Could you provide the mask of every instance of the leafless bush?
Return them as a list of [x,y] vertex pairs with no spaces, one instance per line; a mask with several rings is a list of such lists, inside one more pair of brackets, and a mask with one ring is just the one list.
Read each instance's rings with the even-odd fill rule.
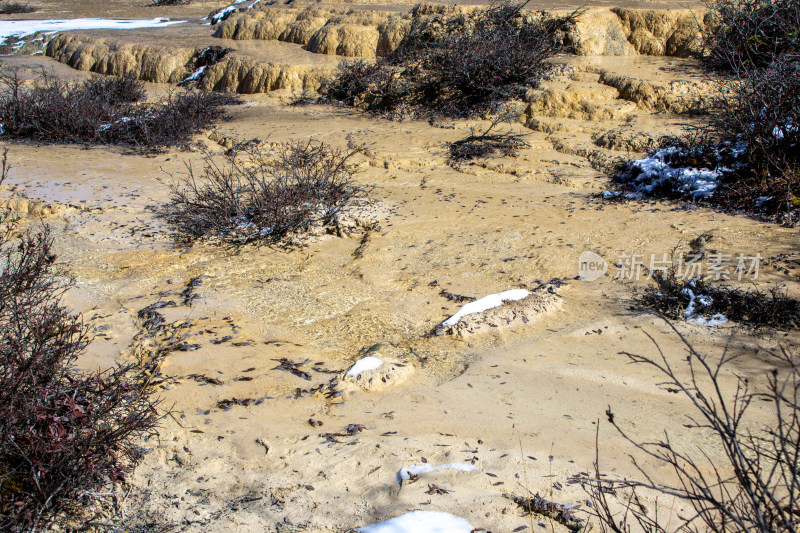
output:
[[343,63],[339,73],[329,84],[328,96],[371,112],[395,116],[429,116],[436,115],[458,117],[475,115],[500,102],[519,97],[550,68],[545,60],[567,50],[559,36],[559,31],[576,21],[579,11],[557,19],[545,12],[521,13],[527,2],[504,1],[463,15],[431,17],[415,13],[409,33],[394,51],[374,64],[359,61]]
[[[669,140],[661,147],[673,150],[667,163],[671,170],[707,168],[718,174],[716,192],[701,201],[723,209],[743,211],[791,226],[800,221],[800,53],[800,4],[793,0],[710,0],[708,29],[705,33],[703,59],[708,67],[723,74],[720,90],[712,104],[712,120],[703,139]],[[688,197],[673,187],[660,187],[648,194],[656,196]],[[619,174],[623,181],[637,180],[636,161],[624,170]],[[650,155],[664,154],[657,150]]]
[[316,94],[308,91],[304,89],[302,92],[293,95],[288,102],[290,106],[297,107],[302,107],[317,103],[319,102],[319,96]]
[[[758,532],[796,531],[800,518],[800,367],[792,354],[784,350],[771,356],[774,365],[767,371],[766,386],[756,391],[747,377],[737,377],[737,386],[733,394],[726,394],[721,380],[734,358],[726,348],[719,359],[698,352],[681,336],[688,353],[684,360],[687,377],[683,377],[684,371],[674,366],[653,339],[660,355],[655,358],[622,352],[634,363],[647,365],[658,370],[666,380],[660,386],[670,392],[677,393],[691,403],[694,413],[684,425],[699,436],[713,435],[716,449],[723,451],[723,463],[715,463],[703,448],[691,450],[675,445],[667,435],[654,441],[641,442],[631,438],[609,408],[606,413],[610,424],[645,457],[667,466],[674,472],[674,481],[654,477],[636,458],[632,459],[642,477],[642,481],[613,481],[602,476],[599,464],[595,462],[595,477],[583,480],[602,530],[627,533],[635,523],[644,531],[659,532],[673,531]],[[693,511],[687,516],[672,514],[670,523],[667,518],[649,511],[641,503],[637,490],[642,488],[675,497]],[[616,513],[607,495],[622,490],[630,491],[621,511]],[[754,422],[750,411],[755,402],[771,404],[771,413]]]
[[190,4],[193,0],[155,0],[150,6],[158,7],[161,6],[171,6],[186,5]]
[[730,92],[723,94],[720,100],[720,111],[713,127],[723,140],[739,143],[745,151],[744,159],[747,163],[736,171],[736,177],[724,192],[730,202],[751,201],[755,198],[769,198],[762,207],[776,211],[793,211],[800,207],[800,111],[800,56],[784,54],[774,57],[768,66],[761,68],[740,68]]
[[[701,279],[678,279],[673,269],[664,274],[659,272],[652,274],[656,284],[647,288],[639,302],[646,307],[663,314],[670,319],[681,319],[688,308],[693,304],[698,314],[706,319],[721,313],[729,320],[754,328],[775,328],[783,330],[795,329],[800,326],[800,301],[787,295],[785,288],[774,287],[766,291],[736,288],[724,285],[712,285]],[[702,297],[708,304],[697,302],[695,296]]]
[[189,91],[174,92],[163,102],[151,104],[142,102],[145,95],[143,83],[131,76],[92,79],[79,83],[71,83],[44,76],[30,86],[15,75],[3,78],[4,87],[0,95],[0,121],[3,135],[10,138],[73,143],[122,144],[151,151],[160,147],[186,144],[192,135],[222,115],[222,106],[238,102],[235,98],[226,94]]
[[768,67],[778,56],[791,55],[796,56],[800,47],[800,5],[794,0],[710,0],[707,5],[710,16],[708,29],[704,35],[704,60],[712,67],[736,73],[740,71]]
[[455,164],[499,153],[506,156],[516,155],[520,150],[531,146],[524,139],[526,135],[510,131],[494,133],[492,131],[499,123],[508,120],[507,114],[501,113],[482,134],[474,132],[469,136],[449,144],[450,162]]
[[11,1],[0,2],[0,14],[23,14],[32,13],[38,11],[38,7],[30,5],[31,4],[25,2]]
[[[111,483],[123,481],[141,455],[135,443],[137,437],[153,433],[159,417],[149,391],[146,378],[135,365],[120,365],[103,372],[83,373],[74,370],[76,360],[90,342],[89,330],[82,320],[64,307],[60,299],[71,284],[57,264],[52,239],[47,226],[38,231],[25,231],[19,237],[17,222],[8,211],[0,219],[0,253],[3,259],[0,274],[0,530],[24,532],[43,530],[56,520],[63,524],[79,524],[91,518],[92,503],[97,503],[99,493]],[[8,169],[3,159],[3,177]]]
[[170,94],[166,100],[158,104],[139,107],[129,116],[125,116],[99,128],[99,140],[104,144],[122,144],[147,150],[165,146],[185,145],[190,140],[192,135],[205,128],[213,121],[223,116],[223,106],[239,103],[238,99],[225,93],[194,91],[183,91]]
[[181,239],[191,242],[202,237],[211,237],[237,246],[253,241],[276,242],[289,233],[307,228],[312,224],[330,222],[353,199],[363,191],[353,183],[354,169],[350,161],[360,148],[341,150],[308,141],[283,143],[265,147],[251,145],[231,152],[223,163],[219,165],[210,155],[206,155],[203,170],[198,176],[190,165],[187,176],[171,184],[171,201],[163,208],[163,216],[173,225]]

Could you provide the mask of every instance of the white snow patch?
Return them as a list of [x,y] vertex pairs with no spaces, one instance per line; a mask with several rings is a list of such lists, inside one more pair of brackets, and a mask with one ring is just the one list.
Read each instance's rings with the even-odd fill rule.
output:
[[204,71],[206,70],[207,66],[206,67],[205,65],[198,68],[189,76],[180,82],[180,84],[181,84],[197,80],[201,77]]
[[669,183],[671,188],[694,199],[709,197],[713,195],[718,186],[718,180],[722,175],[724,169],[720,168],[713,169],[686,167],[672,168],[664,160],[677,152],[678,148],[674,147],[669,147],[656,150],[645,158],[633,161],[631,166],[640,169],[640,174],[633,180],[637,191],[649,194]]
[[219,12],[213,15],[208,17],[212,25],[216,24],[220,21],[225,19],[229,14],[239,9],[236,5],[232,5],[227,7]]
[[463,317],[467,315],[481,312],[501,306],[506,301],[513,301],[520,300],[532,294],[524,289],[511,289],[498,294],[494,294],[486,296],[480,299],[469,303],[460,308],[459,311],[441,324],[443,326],[452,326],[458,323]]
[[365,357],[359,360],[350,368],[346,374],[348,376],[356,376],[360,374],[365,371],[372,370],[376,369],[382,365],[383,365],[383,361],[377,357],[369,356],[370,357]]
[[362,527],[355,530],[361,533],[471,533],[474,528],[464,519],[447,513],[432,511],[412,511],[386,521]]
[[690,297],[690,301],[683,315],[689,322],[710,327],[716,326],[727,323],[728,319],[723,314],[719,313],[713,315],[707,319],[697,312],[698,303],[700,307],[708,307],[713,303],[713,299],[706,295],[696,295],[690,288],[685,288],[682,292]]
[[113,19],[91,18],[80,18],[76,19],[23,20],[0,21],[0,40],[4,40],[11,36],[20,38],[40,32],[51,33],[74,30],[107,29],[134,29],[167,26],[186,22],[181,20],[174,21],[167,18],[143,19]]
[[465,463],[450,463],[434,466],[429,463],[415,463],[409,466],[401,468],[397,473],[396,482],[401,483],[402,481],[410,479],[412,475],[415,476],[424,473],[446,469],[453,469],[465,472],[472,471],[476,471],[477,469],[474,465]]

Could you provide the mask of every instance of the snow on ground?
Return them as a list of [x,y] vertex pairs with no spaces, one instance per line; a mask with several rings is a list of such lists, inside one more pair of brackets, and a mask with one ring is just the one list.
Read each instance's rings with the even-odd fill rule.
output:
[[51,33],[74,30],[109,29],[132,29],[158,27],[177,24],[185,22],[180,20],[174,21],[166,18],[146,19],[112,19],[90,18],[72,19],[26,20],[0,21],[0,40],[4,40],[10,37],[20,38],[40,32]]
[[346,376],[356,376],[360,374],[365,371],[373,370],[379,367],[383,364],[382,360],[376,357],[370,356],[371,357],[366,357],[359,360],[347,371]]
[[506,301],[511,301],[520,300],[532,294],[524,289],[511,289],[498,294],[492,294],[475,301],[469,303],[460,308],[458,312],[442,323],[441,325],[446,327],[455,325],[466,315],[482,312],[491,309],[501,306]]
[[453,469],[465,472],[472,471],[476,471],[477,469],[474,465],[463,463],[450,463],[434,466],[429,463],[416,463],[409,466],[401,468],[397,473],[396,482],[400,483],[411,478],[411,476],[416,476],[427,472],[448,469]]
[[441,512],[431,511],[413,511],[388,520],[356,529],[359,533],[471,533],[474,529],[465,519]]
[[681,291],[691,299],[683,315],[688,321],[698,324],[711,327],[727,323],[728,319],[722,314],[718,313],[707,319],[700,315],[697,309],[710,306],[713,302],[712,298],[706,295],[696,295],[690,288],[686,288]]
[[190,75],[181,81],[179,85],[187,83],[194,81],[199,80],[207,68],[205,65],[198,68]]
[[706,198],[713,195],[718,186],[718,180],[723,174],[722,170],[718,168],[714,169],[686,167],[671,167],[666,160],[678,152],[678,147],[669,147],[656,150],[643,159],[630,162],[631,174],[635,177],[631,180],[638,192],[649,195],[661,189],[668,188],[692,199]]

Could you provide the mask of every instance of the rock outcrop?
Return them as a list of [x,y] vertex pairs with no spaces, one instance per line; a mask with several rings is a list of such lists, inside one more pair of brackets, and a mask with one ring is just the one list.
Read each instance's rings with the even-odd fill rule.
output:
[[119,75],[132,74],[142,80],[159,83],[178,83],[192,72],[192,59],[197,55],[197,50],[189,48],[170,48],[167,52],[164,48],[138,44],[122,43],[107,39],[101,39],[73,34],[61,34],[50,40],[46,46],[44,51],[47,56],[78,70],[95,72],[100,74]]
[[[383,55],[393,50],[407,33],[412,17],[444,17],[462,15],[468,8],[433,5],[420,5],[412,13],[396,14],[374,11],[312,8],[300,9],[276,9],[265,6],[235,15],[220,23],[215,33],[217,37],[241,40],[277,40],[304,45],[308,51],[325,54],[334,54],[347,57],[373,57]],[[565,39],[572,44],[578,55],[663,55],[685,57],[698,51],[702,32],[707,23],[704,13],[684,9],[668,10],[620,8],[606,9],[595,8],[583,13],[575,26],[565,33]]]
[[[144,81],[159,83],[177,83],[187,78],[196,68],[196,62],[207,48],[171,48],[120,43],[112,40],[71,34],[62,34],[52,39],[45,48],[46,55],[79,70],[111,75],[131,74]],[[325,78],[332,74],[332,68],[307,65],[292,65],[258,60],[231,52],[218,62],[207,67],[196,85],[201,89],[253,94],[282,89],[317,91]]]
[[707,22],[705,13],[683,9],[667,10],[620,8],[607,9],[589,9],[579,19],[575,27],[568,33],[567,37],[578,55],[658,55],[687,57],[698,51],[702,34]]
[[208,68],[198,85],[199,88],[209,90],[221,90],[246,94],[263,93],[281,89],[317,91],[325,79],[333,74],[332,68],[303,65],[290,65],[260,61],[247,57],[231,54],[222,61]]

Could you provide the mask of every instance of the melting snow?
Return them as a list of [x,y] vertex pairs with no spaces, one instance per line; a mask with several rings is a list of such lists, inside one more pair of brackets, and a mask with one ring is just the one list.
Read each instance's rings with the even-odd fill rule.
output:
[[212,25],[216,24],[222,20],[225,20],[229,15],[231,13],[237,10],[238,8],[235,4],[227,7],[219,12],[209,17],[210,22]]
[[429,463],[416,463],[409,466],[401,468],[397,473],[396,479],[397,483],[410,479],[412,475],[415,476],[427,472],[446,469],[453,469],[463,471],[465,472],[478,470],[473,464],[459,463],[450,463],[434,466]]
[[346,374],[348,376],[356,376],[365,371],[373,370],[379,367],[383,364],[382,360],[376,357],[370,356],[371,357],[366,357],[359,360],[350,368]]
[[669,147],[656,150],[643,159],[632,161],[630,166],[640,172],[633,180],[638,191],[648,194],[666,186],[694,199],[709,197],[713,194],[718,186],[718,179],[723,175],[723,169],[714,169],[686,167],[671,167],[665,160],[679,152],[677,147]]
[[469,303],[460,308],[458,312],[442,323],[442,326],[452,326],[456,324],[466,315],[477,313],[501,306],[506,301],[513,301],[522,299],[532,294],[524,289],[513,289],[497,294],[492,294],[475,301]]
[[727,323],[728,319],[722,314],[718,313],[707,319],[700,315],[697,310],[697,307],[708,307],[713,303],[713,299],[706,295],[700,295],[696,296],[693,290],[686,287],[682,292],[690,297],[690,301],[683,315],[689,321],[697,324],[711,327]]
[[0,21],[0,40],[4,40],[9,37],[15,37],[19,38],[39,32],[52,33],[63,31],[76,30],[105,29],[131,29],[157,27],[179,24],[186,21],[173,21],[167,18],[145,19],[127,19],[77,18],[79,19],[25,20]]
[[465,519],[441,512],[429,511],[413,511],[386,521],[355,529],[361,533],[471,533],[474,529]]
[[198,68],[190,75],[179,83],[179,85],[182,84],[197,80],[201,77],[205,70],[208,67],[204,65]]

